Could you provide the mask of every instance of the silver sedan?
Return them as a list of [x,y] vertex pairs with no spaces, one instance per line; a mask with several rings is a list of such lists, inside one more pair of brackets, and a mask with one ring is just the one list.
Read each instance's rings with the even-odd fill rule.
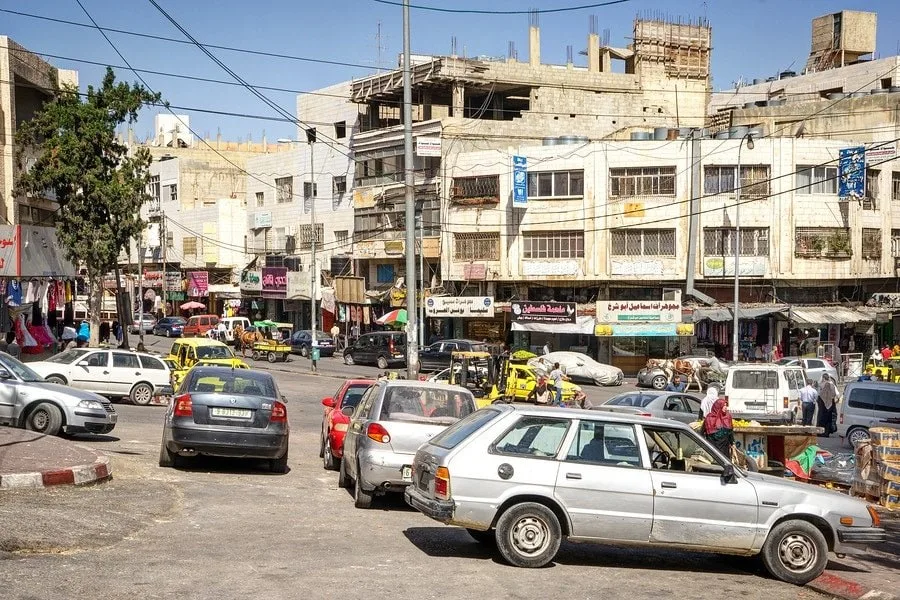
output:
[[591,409],[611,412],[677,420],[686,423],[696,421],[699,417],[701,399],[690,394],[679,392],[636,391],[620,394],[609,399],[604,404],[591,407]]

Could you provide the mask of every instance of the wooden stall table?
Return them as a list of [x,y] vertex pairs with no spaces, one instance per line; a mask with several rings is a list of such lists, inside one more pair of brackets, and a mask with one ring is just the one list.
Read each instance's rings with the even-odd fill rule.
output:
[[[769,461],[776,461],[785,466],[787,460],[801,453],[809,447],[817,444],[817,437],[824,432],[823,428],[813,426],[791,425],[754,425],[746,426],[734,425],[735,446],[745,454],[765,457],[763,464],[768,465]],[[768,470],[761,467],[761,471]]]

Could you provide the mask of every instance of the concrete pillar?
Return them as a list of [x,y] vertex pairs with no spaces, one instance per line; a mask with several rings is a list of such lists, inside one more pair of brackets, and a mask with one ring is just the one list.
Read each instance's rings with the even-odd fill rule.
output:
[[587,57],[588,61],[588,72],[600,72],[600,58],[599,35],[595,33],[591,33],[588,37]]
[[540,52],[540,27],[533,25],[529,29],[529,62],[530,66],[535,67],[541,65]]
[[432,119],[432,94],[428,91],[424,91],[422,97],[422,120],[428,121]]
[[454,117],[461,118],[464,116],[465,98],[465,85],[461,82],[457,81],[453,83],[452,94],[452,99],[451,116]]
[[612,59],[610,51],[608,49],[604,49],[600,54],[601,63],[600,66],[600,71],[607,73],[612,72]]

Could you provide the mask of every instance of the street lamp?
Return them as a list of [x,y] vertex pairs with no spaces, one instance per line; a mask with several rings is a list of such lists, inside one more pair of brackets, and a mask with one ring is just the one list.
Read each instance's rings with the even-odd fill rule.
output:
[[735,195],[736,200],[735,209],[735,232],[734,255],[734,291],[733,324],[733,349],[732,358],[736,363],[739,359],[739,288],[740,284],[739,265],[739,259],[741,248],[740,214],[741,192],[741,150],[746,140],[748,150],[753,150],[754,146],[753,136],[749,132],[740,139],[738,150]]
[[[316,299],[315,297],[317,285],[316,252],[316,239],[317,235],[316,222],[316,194],[314,172],[314,145],[316,141],[316,128],[306,128],[306,141],[309,147],[310,163],[310,180],[309,184],[310,204],[311,234],[310,238],[311,252],[310,279],[311,277],[310,299],[311,321],[311,337],[310,348],[311,372],[317,372],[317,361],[316,357],[317,341]],[[296,140],[284,138],[278,138],[278,143],[292,143]]]

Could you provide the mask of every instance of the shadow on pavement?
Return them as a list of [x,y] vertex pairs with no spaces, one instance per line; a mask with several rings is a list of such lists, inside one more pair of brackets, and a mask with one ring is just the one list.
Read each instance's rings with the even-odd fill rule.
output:
[[292,470],[289,466],[285,473],[274,473],[268,470],[268,462],[262,459],[234,458],[198,456],[194,457],[178,457],[175,470],[183,472],[210,473],[227,473],[245,475],[273,476],[278,477],[289,474]]

